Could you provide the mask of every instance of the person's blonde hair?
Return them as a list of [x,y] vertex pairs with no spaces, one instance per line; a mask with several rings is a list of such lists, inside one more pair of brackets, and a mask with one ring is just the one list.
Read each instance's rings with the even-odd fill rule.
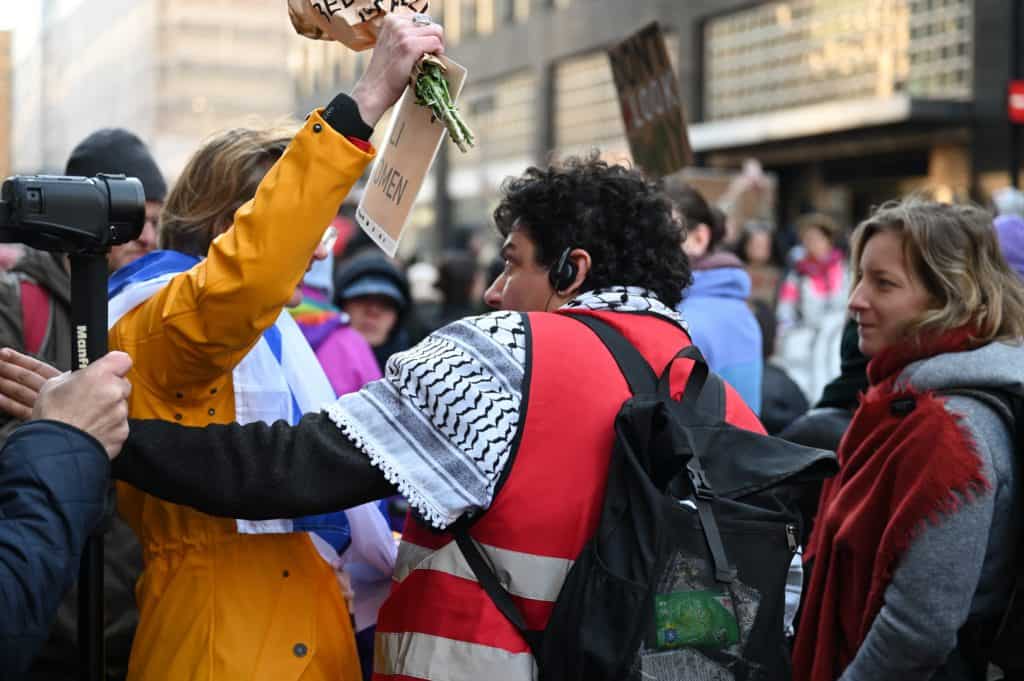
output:
[[296,129],[290,126],[277,126],[263,129],[237,128],[225,130],[213,135],[195,152],[176,181],[163,206],[158,241],[161,248],[202,256],[206,254],[213,239],[232,224],[234,214],[241,206],[254,197],[259,184],[270,168],[282,156]]
[[860,261],[867,242],[877,233],[890,232],[901,236],[904,260],[923,283],[934,304],[908,327],[908,336],[915,337],[941,333],[970,324],[974,327],[974,338],[984,343],[995,341],[1018,341],[1024,338],[1024,286],[1008,265],[1000,249],[990,213],[972,205],[948,205],[913,196],[902,200],[886,202],[856,228],[851,243],[854,289],[861,279]]

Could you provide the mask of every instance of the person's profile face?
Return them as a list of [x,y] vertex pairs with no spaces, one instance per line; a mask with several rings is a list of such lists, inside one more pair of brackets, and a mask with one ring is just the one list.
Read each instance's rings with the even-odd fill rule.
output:
[[819,227],[808,227],[801,235],[801,241],[807,252],[810,257],[819,261],[823,261],[828,257],[832,250],[833,246],[829,237]]
[[549,280],[547,268],[542,267],[537,261],[535,244],[526,232],[521,228],[510,233],[502,246],[501,257],[505,263],[504,269],[485,291],[484,298],[487,305],[495,309],[521,311],[545,311],[554,291]]
[[857,324],[860,350],[864,355],[871,357],[888,348],[906,342],[909,325],[932,306],[932,299],[921,279],[907,263],[903,248],[903,236],[891,231],[881,231],[871,236],[864,246],[858,266],[859,282],[851,294],[848,307]]
[[771,259],[771,252],[772,242],[771,235],[766,231],[759,230],[751,232],[745,244],[745,256],[748,262],[752,264],[763,264],[768,263]]
[[151,201],[145,201],[145,222],[138,238],[134,240],[118,246],[113,246],[107,258],[109,271],[113,272],[131,263],[155,249],[157,242],[157,232],[160,214],[163,206],[163,202]]

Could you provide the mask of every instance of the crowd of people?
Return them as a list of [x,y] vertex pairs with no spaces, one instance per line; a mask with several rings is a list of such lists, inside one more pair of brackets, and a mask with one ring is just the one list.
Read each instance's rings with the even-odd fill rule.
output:
[[[70,278],[66,256],[17,248],[4,251],[0,290],[0,410],[5,411],[0,477],[0,677],[69,680],[78,676],[76,576],[85,537],[97,531],[105,543],[106,652],[109,679],[537,679],[538,644],[573,565],[601,525],[619,413],[632,390],[603,341],[587,327],[596,320],[620,334],[659,375],[667,365],[666,399],[690,403],[703,361],[671,362],[691,343],[724,384],[721,409],[730,427],[834,452],[839,473],[802,491],[783,621],[791,669],[720,668],[715,677],[832,681],[995,678],[1019,580],[1022,503],[1017,418],[1024,415],[1024,208],[1020,194],[1002,193],[995,212],[911,196],[884,203],[846,231],[833,216],[809,212],[794,223],[789,249],[771,224],[754,220],[732,233],[726,213],[678,177],[659,182],[591,155],[529,169],[505,182],[493,218],[501,250],[498,265],[467,249],[409,267],[380,253],[339,208],[376,155],[368,138],[422,54],[444,51],[440,26],[389,16],[362,79],[294,129],[231,129],[206,139],[169,189],[143,141],[125,129],[100,130],[82,141],[67,160],[67,174],[122,172],[142,180],[147,218],[139,238],[109,253],[109,354],[80,372],[71,369]],[[509,602],[495,600],[465,544],[485,555]]]

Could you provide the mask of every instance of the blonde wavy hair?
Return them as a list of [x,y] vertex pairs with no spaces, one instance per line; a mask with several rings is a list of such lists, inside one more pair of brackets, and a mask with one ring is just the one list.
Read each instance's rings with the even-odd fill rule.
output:
[[283,154],[297,128],[291,125],[279,125],[262,129],[236,128],[221,131],[208,138],[190,159],[166,199],[162,212],[158,241],[161,248],[202,256],[206,254],[213,239],[231,226],[235,212],[255,195],[260,182],[272,166]]
[[912,337],[941,333],[969,324],[975,327],[975,339],[984,343],[995,341],[1021,341],[1024,337],[1024,286],[1008,265],[1000,249],[991,214],[974,205],[946,205],[915,196],[901,200],[886,202],[856,228],[851,240],[851,259],[854,272],[853,287],[863,278],[859,266],[865,246],[871,237],[881,232],[891,232],[902,236],[904,261],[920,279],[931,296],[933,305],[908,327],[908,335]]

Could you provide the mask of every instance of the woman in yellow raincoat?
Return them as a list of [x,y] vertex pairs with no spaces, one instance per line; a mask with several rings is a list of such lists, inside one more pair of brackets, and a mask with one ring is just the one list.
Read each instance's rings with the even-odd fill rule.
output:
[[[154,281],[161,284],[120,315],[110,332],[110,349],[127,351],[133,358],[131,416],[164,419],[190,425],[232,422],[240,411],[261,404],[260,386],[236,386],[237,369],[271,329],[301,280],[325,229],[375,153],[366,140],[382,113],[400,97],[414,62],[424,53],[443,51],[440,28],[390,16],[384,23],[370,65],[350,97],[340,94],[326,109],[314,111],[288,145],[272,134],[235,130],[212,139],[189,164],[166,203],[161,245],[206,258],[195,264],[171,256],[174,266]],[[323,560],[309,533],[243,534],[234,520],[210,516],[154,498],[122,484],[119,490],[119,508],[138,535],[144,551],[145,569],[136,589],[141,616],[129,665],[129,679],[312,681],[360,678],[349,614],[335,571]]]

